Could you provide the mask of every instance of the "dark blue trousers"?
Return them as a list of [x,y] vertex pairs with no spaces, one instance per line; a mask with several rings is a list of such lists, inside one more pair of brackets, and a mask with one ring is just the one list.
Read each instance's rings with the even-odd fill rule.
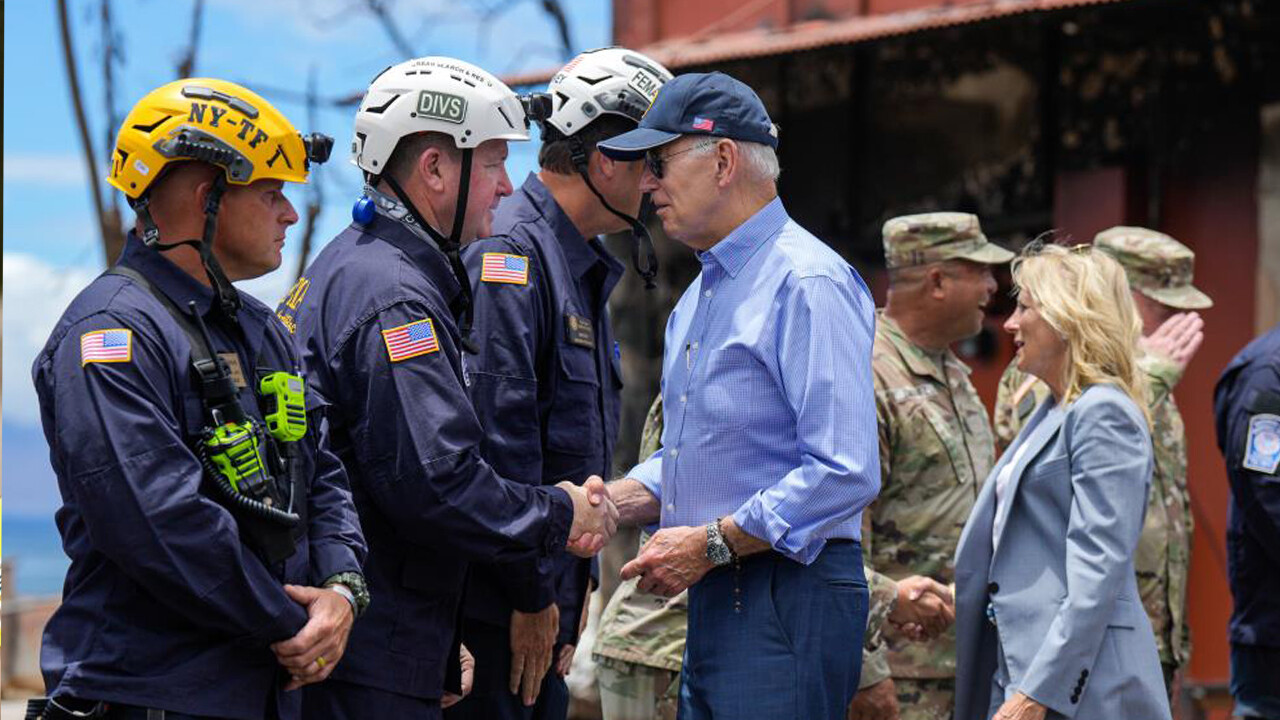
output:
[[1235,701],[1234,716],[1251,720],[1255,718],[1270,720],[1280,720],[1280,649],[1262,646],[1249,646],[1232,643],[1230,654],[1230,688]]
[[730,566],[712,571],[690,589],[688,634],[681,680],[679,720],[766,718],[773,720],[842,720],[858,686],[869,599],[859,543],[831,540],[813,563],[806,566],[772,552],[746,558],[738,568]]
[[381,720],[386,719],[441,720],[441,709],[439,701],[408,696],[330,678],[323,682],[303,687],[303,720]]
[[[557,674],[554,667],[544,676],[538,698],[532,707],[525,707],[519,695],[510,693],[508,684],[511,664],[509,628],[467,618],[464,622],[463,643],[477,660],[472,692],[458,703],[444,711],[444,720],[566,720],[570,698],[565,679]],[[558,643],[554,649],[553,658],[558,658],[562,646]]]

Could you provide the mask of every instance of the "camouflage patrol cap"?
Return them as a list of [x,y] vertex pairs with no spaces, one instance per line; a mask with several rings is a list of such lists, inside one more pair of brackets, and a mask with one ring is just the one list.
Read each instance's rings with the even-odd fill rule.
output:
[[1163,233],[1140,227],[1117,226],[1103,231],[1094,237],[1094,245],[1114,257],[1125,268],[1130,287],[1169,307],[1186,310],[1210,308],[1214,303],[1207,295],[1192,285],[1194,261],[1194,253],[1184,245]]
[[891,269],[915,266],[951,259],[959,259],[988,264],[1000,264],[1008,262],[1014,257],[1013,253],[990,242],[982,232],[977,215],[947,211],[894,217],[884,224],[882,233],[887,267]]

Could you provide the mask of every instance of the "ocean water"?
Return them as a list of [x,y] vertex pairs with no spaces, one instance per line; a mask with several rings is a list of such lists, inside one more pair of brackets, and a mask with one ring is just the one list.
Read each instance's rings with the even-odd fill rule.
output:
[[11,599],[18,595],[56,596],[61,594],[64,577],[70,561],[63,552],[60,539],[52,514],[44,516],[16,515],[6,512],[3,519],[3,556],[12,571],[3,578],[5,599]]

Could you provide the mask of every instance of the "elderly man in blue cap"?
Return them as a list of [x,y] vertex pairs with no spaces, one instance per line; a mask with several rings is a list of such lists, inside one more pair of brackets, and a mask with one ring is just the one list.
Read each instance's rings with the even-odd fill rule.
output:
[[859,540],[862,510],[879,490],[878,440],[870,361],[874,327],[874,303],[864,282],[840,256],[789,218],[776,191],[778,133],[756,93],[727,74],[684,74],[666,83],[637,129],[598,144],[603,153],[619,159],[646,158],[641,188],[650,194],[667,235],[696,250],[702,269],[676,306],[667,324],[662,392],[667,413],[661,448],[609,487],[624,521],[662,527],[621,575],[640,578],[639,589],[671,596],[689,587],[689,625],[680,696],[681,720],[718,717],[842,719],[858,684],[868,601]]

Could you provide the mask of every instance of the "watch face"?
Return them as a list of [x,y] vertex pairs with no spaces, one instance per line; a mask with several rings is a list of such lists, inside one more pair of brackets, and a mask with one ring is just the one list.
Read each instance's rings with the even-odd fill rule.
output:
[[708,525],[707,549],[706,553],[707,557],[713,564],[718,566],[728,564],[732,559],[732,554],[719,531],[714,525]]

